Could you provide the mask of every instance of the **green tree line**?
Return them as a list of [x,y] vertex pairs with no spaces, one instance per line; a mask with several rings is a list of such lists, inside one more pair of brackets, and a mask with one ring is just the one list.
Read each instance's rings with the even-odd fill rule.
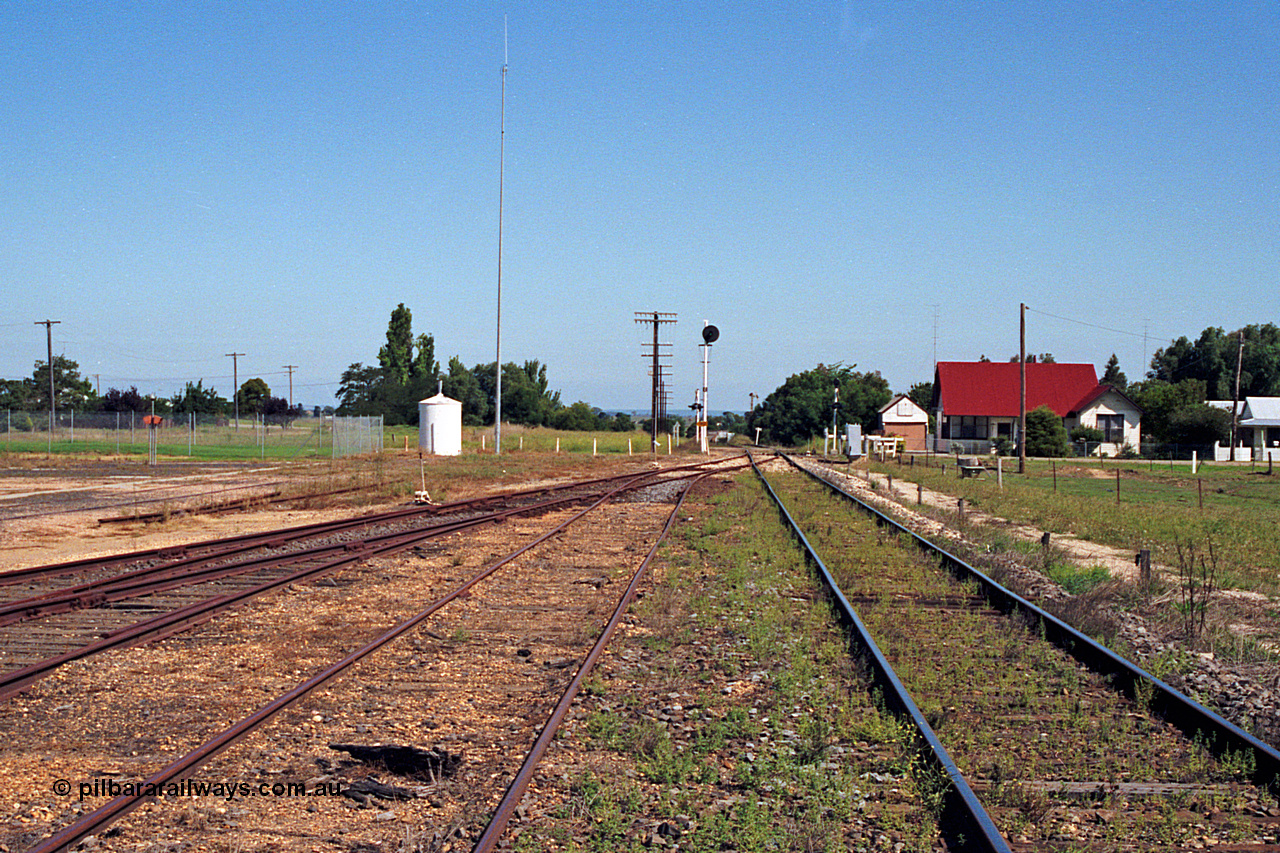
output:
[[[232,401],[220,396],[214,387],[204,387],[203,379],[185,383],[183,389],[169,397],[142,394],[135,385],[127,389],[111,388],[98,395],[90,381],[81,375],[78,362],[63,355],[53,357],[55,407],[58,412],[106,413],[121,412],[149,413],[153,411],[166,416],[193,414],[225,416],[235,411]],[[16,380],[0,379],[0,408],[17,411],[43,412],[49,409],[49,367],[47,361],[39,360],[34,363],[31,376]],[[237,393],[240,414],[248,416],[262,415],[273,423],[284,423],[303,415],[301,406],[290,407],[288,401],[271,395],[269,385],[259,377],[244,381]]]
[[[437,359],[434,335],[413,333],[411,311],[402,302],[391,312],[384,345],[379,350],[377,364],[352,363],[340,376],[336,413],[344,415],[383,415],[388,424],[417,424],[419,415],[418,402],[440,392],[462,403],[463,423],[472,427],[494,423],[497,378],[496,362],[476,364],[469,368],[456,356],[451,357],[443,371]],[[566,406],[550,385],[547,366],[535,359],[519,364],[509,362],[502,365],[502,415],[504,423],[549,427],[567,430],[631,430],[636,428],[628,414],[609,415],[581,401]]]

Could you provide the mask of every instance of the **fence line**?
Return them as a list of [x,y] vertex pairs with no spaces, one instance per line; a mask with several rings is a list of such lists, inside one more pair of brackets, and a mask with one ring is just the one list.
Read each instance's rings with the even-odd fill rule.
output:
[[383,416],[335,416],[331,418],[332,424],[332,457],[336,459],[345,456],[381,452],[383,448]]
[[[194,456],[199,447],[239,448],[238,456],[256,449],[260,457],[320,453],[329,427],[329,418],[304,417],[291,419],[244,416],[237,422],[232,418],[213,414],[181,413],[162,416],[153,431],[156,444],[165,448],[165,454]],[[58,412],[51,434],[48,413],[7,409],[0,425],[4,449],[69,449],[105,452],[142,452],[147,449],[153,436],[145,412]]]

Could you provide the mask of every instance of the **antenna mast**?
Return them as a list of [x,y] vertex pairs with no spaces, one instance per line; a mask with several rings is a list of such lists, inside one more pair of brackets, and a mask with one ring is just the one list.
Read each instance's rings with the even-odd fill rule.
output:
[[502,235],[505,149],[505,79],[507,71],[508,50],[507,33],[507,19],[504,15],[504,60],[501,72],[500,147],[500,170],[499,203],[497,284],[496,378],[495,389],[495,455],[501,455],[501,421],[502,409],[501,405],[502,385],[501,334],[502,259]]

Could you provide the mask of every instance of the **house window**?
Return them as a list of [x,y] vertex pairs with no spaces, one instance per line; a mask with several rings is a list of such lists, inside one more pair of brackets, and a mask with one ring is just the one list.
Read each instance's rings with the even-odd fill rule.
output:
[[987,438],[989,434],[988,418],[984,416],[963,416],[959,418],[959,436],[955,435],[954,427],[952,438],[969,439],[978,439]]
[[1124,442],[1124,415],[1113,414],[1109,415],[1097,414],[1096,428],[1103,433],[1105,442],[1119,444]]

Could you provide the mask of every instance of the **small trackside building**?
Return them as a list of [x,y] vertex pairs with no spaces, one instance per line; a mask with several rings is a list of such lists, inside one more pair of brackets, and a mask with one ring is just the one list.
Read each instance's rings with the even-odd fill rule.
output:
[[908,451],[925,451],[928,431],[928,413],[905,395],[899,394],[878,411],[884,436],[900,436],[904,438],[903,450]]
[[[1020,374],[1018,362],[938,362],[935,372],[933,406],[938,429],[939,449],[947,449],[951,442],[959,442],[966,451],[981,452],[990,449],[999,438],[1017,443],[1020,411]],[[1068,430],[1080,425],[1099,429],[1105,438],[1098,452],[1115,456],[1127,445],[1136,450],[1140,445],[1142,409],[1114,386],[1099,383],[1093,364],[1027,363],[1026,368],[1026,407],[1029,412],[1046,405],[1061,418]]]

